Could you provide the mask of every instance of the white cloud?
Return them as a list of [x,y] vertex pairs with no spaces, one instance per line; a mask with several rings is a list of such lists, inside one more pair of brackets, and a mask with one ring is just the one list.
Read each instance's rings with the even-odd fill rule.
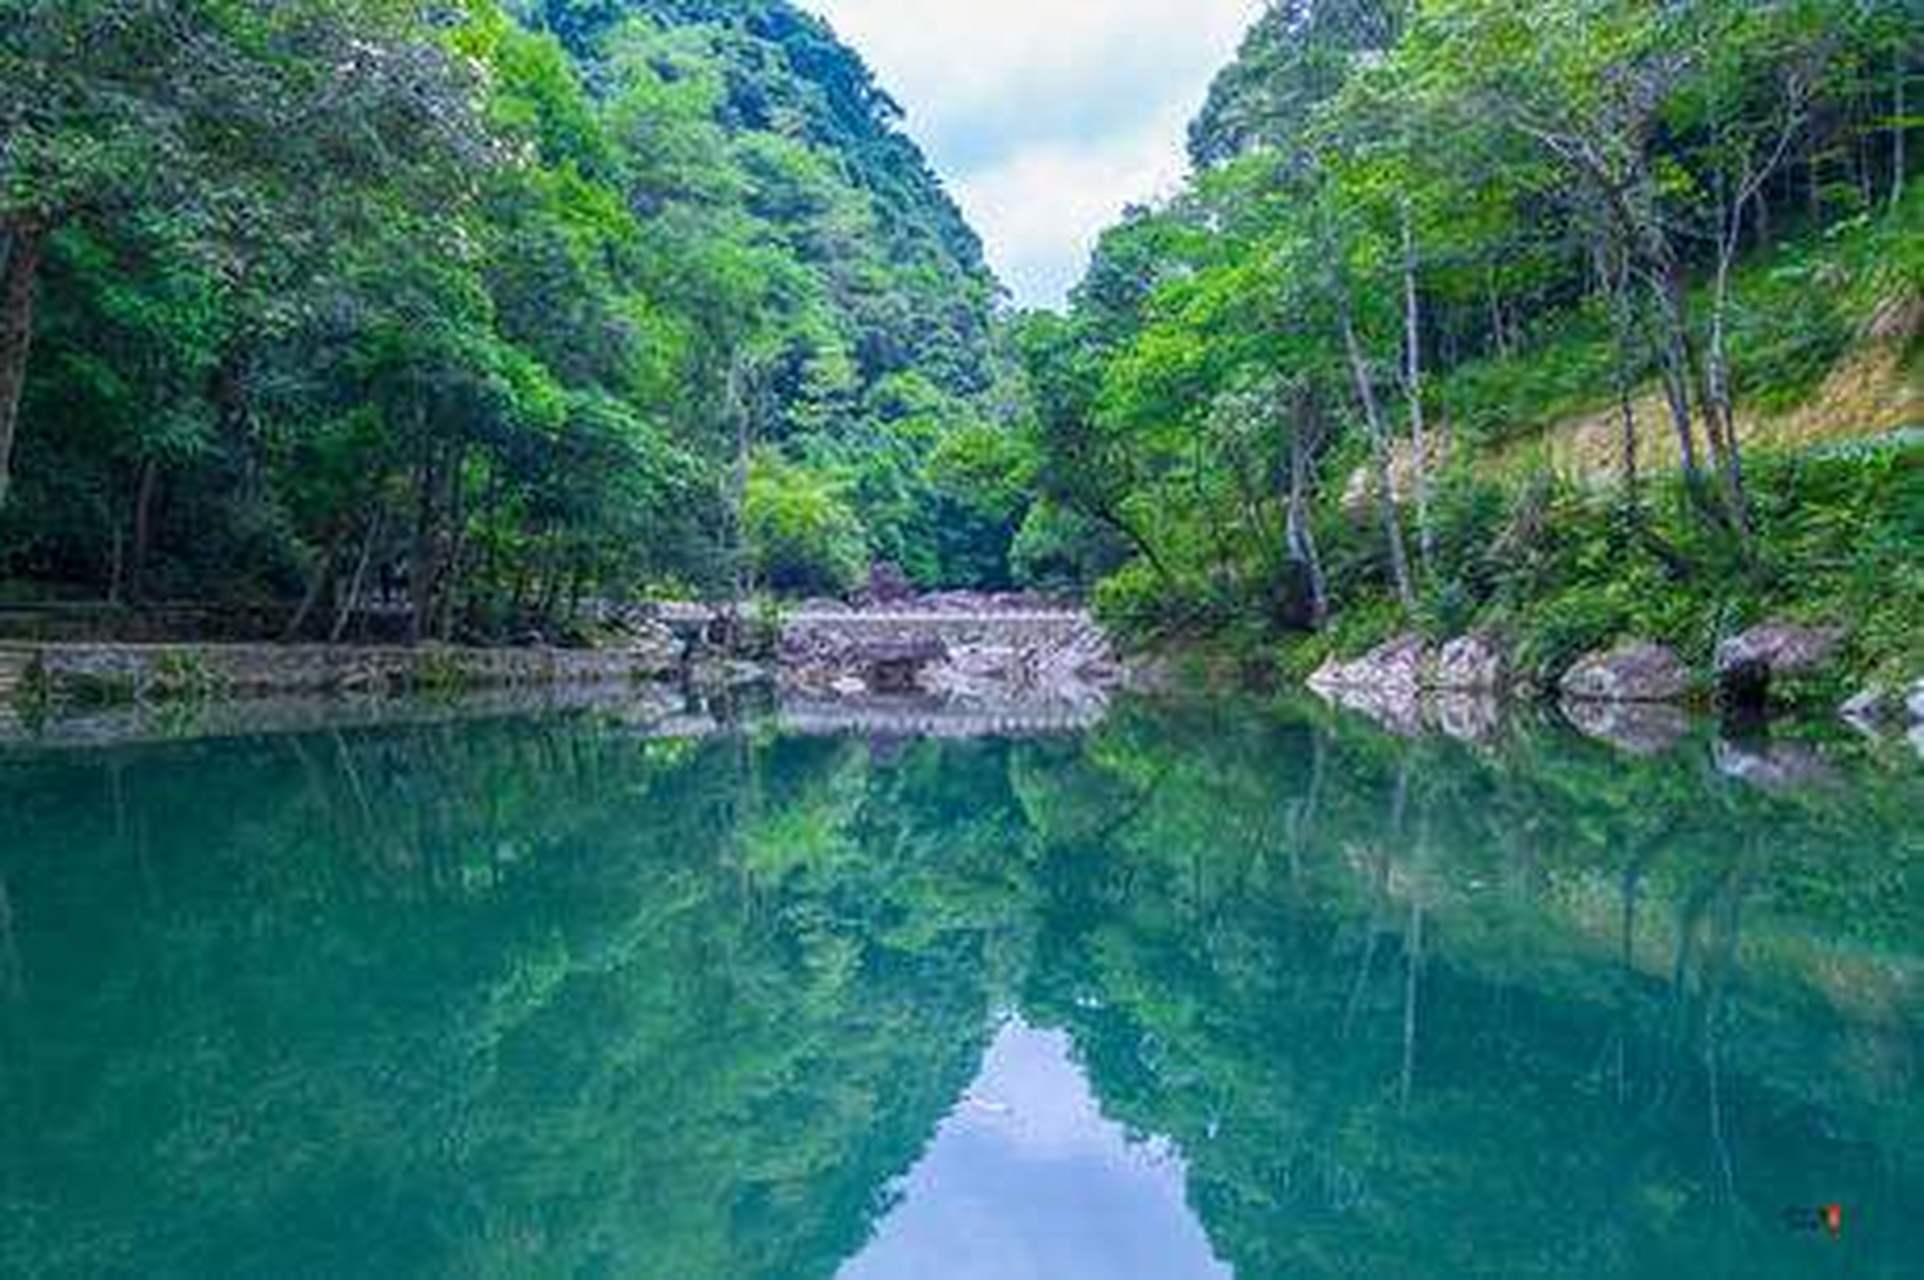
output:
[[951,182],[951,189],[971,222],[984,235],[992,261],[1019,301],[1053,306],[1080,277],[1100,230],[1117,221],[1125,205],[1171,195],[1179,186],[1186,168],[1180,142],[1189,111],[1171,110],[1138,129],[1093,142],[1045,142],[1019,147],[998,163]]
[[1263,0],[800,0],[823,16],[864,55],[885,88],[907,109],[909,132],[921,142],[984,240],[992,263],[1024,305],[1056,305],[1081,273],[1094,238],[1129,203],[1169,193],[1184,172],[1184,132],[1217,69],[1228,61]]

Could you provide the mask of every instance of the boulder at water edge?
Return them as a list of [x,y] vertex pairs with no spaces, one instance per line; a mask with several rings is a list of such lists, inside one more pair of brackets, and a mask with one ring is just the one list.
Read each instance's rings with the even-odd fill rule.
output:
[[1691,673],[1672,650],[1647,641],[1632,641],[1582,659],[1563,676],[1560,689],[1567,700],[1608,702],[1672,702],[1683,700],[1691,685]]
[[1722,641],[1716,652],[1716,671],[1721,691],[1728,701],[1753,704],[1762,703],[1774,678],[1809,674],[1821,669],[1834,658],[1846,635],[1842,628],[1809,626],[1781,621],[1768,621]]
[[1860,728],[1874,732],[1891,714],[1896,707],[1888,691],[1882,685],[1870,684],[1840,705],[1838,712],[1843,719]]
[[1447,642],[1430,671],[1429,686],[1442,690],[1468,692],[1497,692],[1504,688],[1508,679],[1508,654],[1504,645],[1491,633],[1473,632]]
[[1331,658],[1308,679],[1309,686],[1320,692],[1342,689],[1366,689],[1386,694],[1414,697],[1424,683],[1430,654],[1426,641],[1420,635],[1406,634],[1386,642],[1354,661],[1344,662]]

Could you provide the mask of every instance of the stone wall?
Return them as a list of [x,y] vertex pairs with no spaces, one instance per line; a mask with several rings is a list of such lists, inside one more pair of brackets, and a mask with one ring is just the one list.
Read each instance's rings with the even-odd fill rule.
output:
[[807,612],[783,621],[778,656],[782,687],[802,696],[860,698],[875,694],[922,693],[961,702],[1100,702],[1121,675],[1108,639],[1085,612],[1066,610],[974,613],[927,611]]
[[53,644],[0,646],[0,699],[112,702],[256,696],[273,693],[344,693],[662,680],[680,674],[680,647],[658,640],[617,650],[475,649],[433,646],[380,648],[288,645],[200,645]]

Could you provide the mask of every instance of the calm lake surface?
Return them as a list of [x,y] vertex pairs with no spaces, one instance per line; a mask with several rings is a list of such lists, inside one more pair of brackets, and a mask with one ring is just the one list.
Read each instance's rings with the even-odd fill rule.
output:
[[85,749],[0,748],[0,1276],[17,1277],[641,1277],[665,1280],[1187,1280],[1205,1277],[1917,1277],[1924,1274],[1924,767],[1907,748],[1838,743],[1781,759],[1696,736],[1645,756],[1537,726],[1484,745],[1387,735],[1351,717],[1223,704],[1160,710],[1127,706],[1086,732],[1021,740],[746,734],[664,739],[593,713]]

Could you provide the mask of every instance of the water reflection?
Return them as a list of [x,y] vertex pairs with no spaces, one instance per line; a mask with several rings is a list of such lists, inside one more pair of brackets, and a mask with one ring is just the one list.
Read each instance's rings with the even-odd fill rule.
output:
[[[1859,742],[1780,750],[1694,738],[1650,758],[1550,730],[1406,739],[1325,715],[1220,705],[1124,709],[1083,734],[963,741],[747,735],[661,740],[597,713],[0,756],[0,1276],[626,1277],[733,1280],[1050,1275],[1790,1277],[1913,1277],[1924,1227],[1924,843],[1917,762]],[[1849,1210],[1840,1239],[1801,1230],[1786,1211],[1835,1202]]]
[[840,1273],[841,1280],[1109,1280],[1124,1276],[1151,1276],[1161,1280],[1201,1280],[1232,1275],[1211,1253],[1207,1237],[1185,1203],[1184,1163],[1164,1139],[1130,1140],[1119,1125],[1103,1117],[1062,1031],[1040,1031],[1011,1018],[993,1040],[978,1077],[899,1190],[901,1201],[884,1220],[873,1243]]

